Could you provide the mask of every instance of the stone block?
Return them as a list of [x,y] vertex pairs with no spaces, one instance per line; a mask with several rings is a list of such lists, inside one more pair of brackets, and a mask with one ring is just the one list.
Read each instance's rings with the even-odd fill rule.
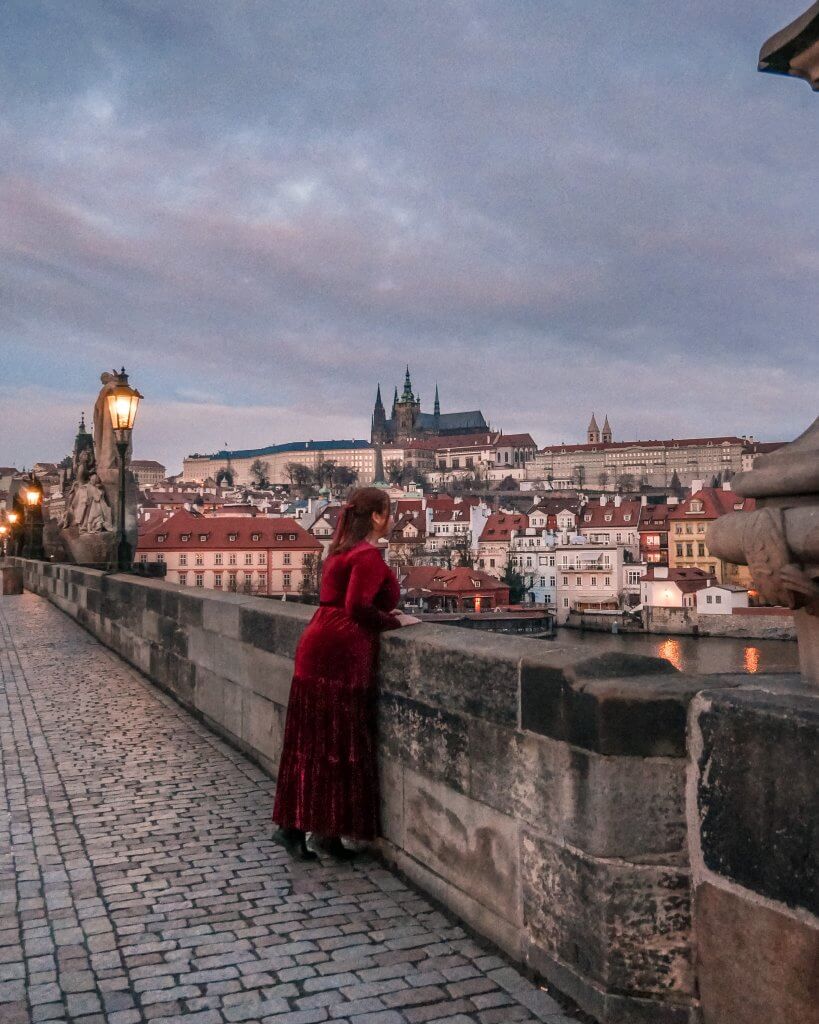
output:
[[252,692],[241,692],[242,708],[241,738],[255,754],[262,757],[266,763],[277,768],[281,753],[284,729],[285,708]]
[[692,823],[697,834],[692,837],[695,850],[698,845],[706,868],[772,900],[819,915],[819,832],[817,826],[819,763],[819,695],[815,691],[791,692],[768,691],[749,686],[737,690],[712,692],[699,697],[691,709],[692,750],[697,751],[697,815]]
[[695,900],[698,976],[705,1024],[816,1024],[819,1019],[819,922],[798,918],[770,907],[753,894],[728,890],[703,882],[697,887]]
[[469,780],[469,755],[468,722],[465,717],[400,696],[384,693],[378,703],[380,745],[388,756],[421,773],[444,782],[458,792],[466,793]]
[[590,857],[531,830],[522,831],[522,896],[527,939],[535,946],[605,990],[646,995],[650,993],[672,1001],[694,996],[695,984],[690,941],[690,908],[688,872],[677,868]]
[[649,855],[677,861],[686,855],[685,786],[684,764],[680,759],[658,758],[603,757],[533,733],[499,728],[484,720],[470,719],[468,724],[470,765],[469,793],[473,798],[515,816],[558,841],[565,842],[595,856],[637,858]]
[[519,659],[516,646],[510,651],[486,637],[465,631],[444,630],[444,634],[425,627],[425,635],[387,640],[381,663],[381,674],[385,690],[409,697],[420,702],[514,726],[518,723],[519,688]]
[[508,921],[520,923],[520,896],[518,866],[518,827],[514,819],[453,791],[442,784],[409,770],[404,776],[405,849],[408,854],[461,890]]
[[404,772],[400,762],[388,757],[380,756],[379,763],[382,836],[401,849],[405,845],[404,826]]
[[286,707],[289,700],[294,665],[293,661],[289,658],[262,650],[248,644],[241,644],[240,665],[243,685],[265,699]]
[[2,566],[0,569],[0,593],[4,596],[20,595],[23,591],[23,572],[21,568],[16,566]]

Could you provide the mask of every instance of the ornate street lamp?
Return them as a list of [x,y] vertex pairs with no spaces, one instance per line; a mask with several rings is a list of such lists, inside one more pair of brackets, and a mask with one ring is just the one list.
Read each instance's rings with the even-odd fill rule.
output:
[[133,555],[126,535],[125,524],[125,474],[127,453],[139,403],[143,396],[128,384],[128,376],[123,366],[116,380],[116,386],[108,396],[108,408],[114,432],[119,459],[119,501],[117,563],[119,572],[129,571]]
[[5,557],[7,552],[6,547],[7,540],[9,533],[9,527],[4,524],[0,524],[0,555]]
[[43,555],[42,542],[42,517],[40,509],[43,498],[42,486],[32,472],[22,489],[21,495],[24,507],[24,512],[26,531],[26,542],[22,556],[33,559],[42,559]]

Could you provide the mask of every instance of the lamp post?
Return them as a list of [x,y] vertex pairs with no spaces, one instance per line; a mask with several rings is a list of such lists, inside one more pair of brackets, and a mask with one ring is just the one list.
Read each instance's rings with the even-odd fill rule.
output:
[[119,459],[119,495],[117,565],[120,572],[128,571],[131,567],[133,555],[130,544],[127,539],[125,527],[125,479],[126,459],[139,402],[143,396],[128,384],[128,376],[123,366],[117,378],[116,386],[108,396],[108,408],[114,432]]
[[6,546],[7,540],[9,533],[9,527],[5,524],[0,524],[0,556],[5,557],[7,553]]
[[40,509],[43,498],[42,486],[32,472],[22,491],[25,512],[26,540],[23,555],[29,559],[43,559],[42,538],[42,517],[40,513]]

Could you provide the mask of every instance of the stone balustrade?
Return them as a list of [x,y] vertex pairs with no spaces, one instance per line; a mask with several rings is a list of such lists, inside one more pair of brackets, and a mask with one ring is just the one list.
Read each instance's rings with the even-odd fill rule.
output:
[[[381,666],[380,719],[384,857],[477,930],[607,1024],[692,1024],[701,1020],[689,848],[702,866],[700,823],[709,799],[690,795],[702,768],[703,739],[689,765],[689,811],[686,815],[687,716],[694,697],[699,730],[712,689],[722,703],[747,690],[748,676],[684,676],[660,659],[614,654],[577,660],[543,642],[426,625],[384,635]],[[303,606],[179,587],[164,582],[61,565],[16,560],[24,567],[26,587],[48,598],[274,775],[278,765],[295,647],[313,610]],[[793,687],[795,677],[764,677],[768,689]],[[801,954],[818,933],[811,922]],[[713,922],[714,903],[704,905]]]

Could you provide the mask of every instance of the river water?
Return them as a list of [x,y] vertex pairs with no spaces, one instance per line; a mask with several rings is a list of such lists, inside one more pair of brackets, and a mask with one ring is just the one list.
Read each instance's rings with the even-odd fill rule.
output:
[[675,636],[659,634],[623,634],[615,635],[560,628],[554,641],[543,641],[551,647],[586,652],[591,656],[607,651],[615,651],[660,657],[669,661],[680,671],[694,674],[788,672],[798,671],[798,649],[795,641],[749,640],[730,638]]

